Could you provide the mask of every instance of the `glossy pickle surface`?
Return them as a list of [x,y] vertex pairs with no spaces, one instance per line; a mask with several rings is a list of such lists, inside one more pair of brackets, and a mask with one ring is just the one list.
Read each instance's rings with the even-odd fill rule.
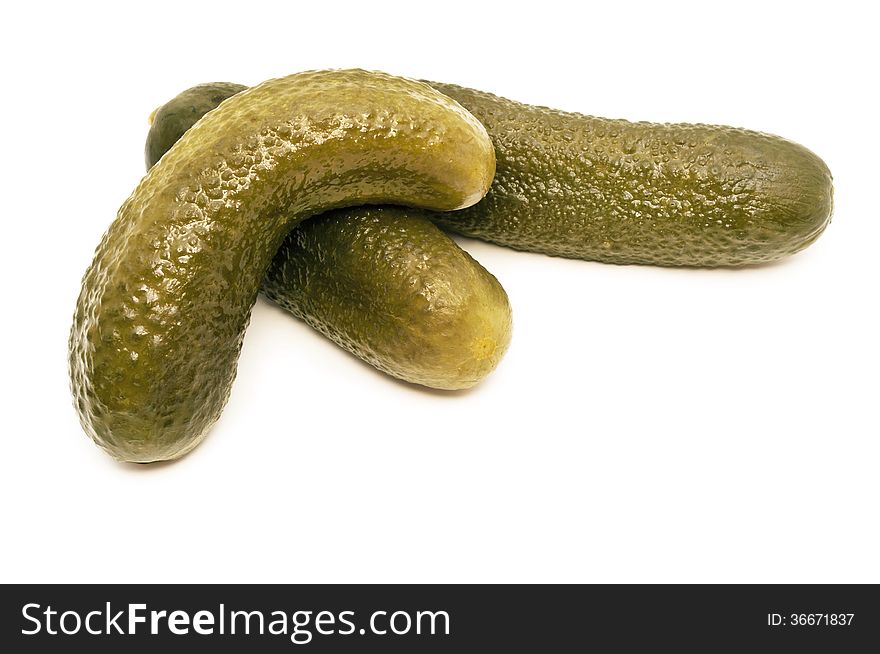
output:
[[[268,297],[348,351],[382,371],[400,379],[438,389],[455,390],[472,387],[492,371],[509,345],[511,334],[511,308],[506,294],[497,280],[418,210],[402,207],[359,206],[328,212],[303,222],[288,234],[269,268],[262,289]],[[247,87],[217,82],[188,88],[153,113],[145,149],[148,170],[203,115]]]
[[429,82],[432,86],[461,103],[485,125],[496,147],[497,171],[490,191],[481,203],[449,216],[437,215],[431,219],[451,231],[522,250],[620,264],[648,264],[674,266],[737,266],[771,262],[800,251],[818,238],[830,220],[832,209],[832,176],[823,161],[808,149],[778,136],[718,125],[662,124],[600,118],[519,103],[479,91],[448,84]]
[[819,237],[831,219],[833,190],[831,174],[822,160],[808,149],[781,137],[727,126],[690,124],[665,124],[608,119],[520,103],[488,93],[451,84],[428,82],[431,86],[459,102],[484,124],[496,149],[497,169],[491,189],[481,202],[453,214],[424,214],[447,230],[524,251],[610,263],[700,267],[735,266],[773,262],[804,249]]
[[147,462],[179,457],[197,445],[220,414],[230,390],[245,328],[263,276],[286,233],[307,217],[337,207],[375,203],[409,204],[440,211],[466,207],[484,196],[494,172],[494,151],[482,125],[455,103],[424,84],[384,74],[356,71],[314,71],[268,81],[234,96],[188,131],[145,177],[125,203],[102,240],[83,280],[70,337],[70,371],[72,388],[83,427],[112,456],[125,461]]

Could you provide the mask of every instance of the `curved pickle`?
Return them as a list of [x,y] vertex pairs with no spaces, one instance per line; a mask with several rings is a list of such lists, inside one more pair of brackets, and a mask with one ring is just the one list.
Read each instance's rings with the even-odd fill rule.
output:
[[96,442],[117,459],[138,462],[172,459],[187,453],[201,441],[224,407],[235,373],[243,335],[263,276],[287,232],[306,218],[331,208],[372,203],[407,204],[440,211],[469,207],[486,193],[494,171],[493,147],[482,125],[459,105],[424,84],[384,74],[356,71],[312,71],[266,82],[233,97],[198,123],[151,169],[119,211],[85,274],[70,336],[70,371],[72,388],[83,427]]
[[[507,295],[496,279],[423,215],[424,211],[412,208],[363,206],[337,210],[311,218],[290,232],[272,262],[261,289],[268,297],[354,355],[387,374],[409,382],[446,390],[470,388],[495,369],[511,339],[511,311]],[[145,147],[147,168],[152,167],[192,125],[221,102],[247,88],[237,84],[213,83],[189,88],[154,111]]]

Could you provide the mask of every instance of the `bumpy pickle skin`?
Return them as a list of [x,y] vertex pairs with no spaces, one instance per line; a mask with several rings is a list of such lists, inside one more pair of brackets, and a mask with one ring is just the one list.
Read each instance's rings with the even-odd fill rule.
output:
[[150,117],[150,128],[145,146],[145,163],[148,170],[156,164],[164,153],[182,137],[184,133],[205,114],[218,106],[221,102],[246,89],[245,85],[221,82],[199,84],[182,92],[171,101],[156,109]]
[[288,232],[305,218],[336,207],[388,202],[442,211],[466,207],[483,197],[494,174],[494,150],[482,125],[456,103],[422,83],[378,73],[352,70],[307,72],[266,82],[232,97],[189,130],[147,174],[123,206],[101,242],[83,280],[70,337],[70,374],[73,393],[84,429],[106,452],[123,461],[148,462],[178,458],[197,446],[219,415],[229,395],[244,332],[261,282],[273,256]]
[[409,215],[410,209],[398,207],[360,207],[329,212],[304,223],[285,239],[264,281],[263,291],[272,300],[366,362],[395,377],[433,388],[455,390],[473,387],[497,366],[511,339],[511,312],[507,295],[497,280],[426,218]]
[[600,118],[516,102],[487,93],[450,84],[428,82],[431,86],[459,102],[485,125],[496,147],[497,171],[490,191],[480,203],[456,213],[430,215],[431,219],[446,230],[524,251],[610,263],[702,267],[735,267],[773,262],[804,249],[819,237],[831,220],[833,188],[831,174],[822,160],[808,149],[778,136],[725,126],[636,122]]
[[460,102],[485,125],[496,147],[497,173],[489,194],[480,204],[450,216],[436,215],[431,218],[446,229],[520,250],[620,264],[716,267],[768,263],[798,252],[816,240],[831,220],[833,187],[831,174],[822,160],[806,148],[780,137],[726,126],[640,123],[592,117],[524,104],[454,85],[430,82],[433,87]]
[[[511,310],[508,298],[499,281],[415,208],[365,206],[331,211],[308,220],[289,233],[274,259],[261,289],[268,297],[354,355],[378,369],[401,380],[442,390],[458,390],[473,387],[496,368],[511,339]],[[153,116],[146,144],[148,170],[203,115],[246,87],[216,82],[189,88],[160,107]]]

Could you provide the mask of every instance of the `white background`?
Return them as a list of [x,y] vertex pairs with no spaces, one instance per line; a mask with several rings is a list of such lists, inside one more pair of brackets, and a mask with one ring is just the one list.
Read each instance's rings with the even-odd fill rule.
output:
[[[878,228],[877,23],[869,3],[597,3],[378,3],[151,2],[145,3],[14,3],[5,9],[1,39],[4,85],[2,105],[3,342],[0,579],[5,582],[880,582],[878,378]],[[823,156],[836,178],[834,221],[815,246],[783,263],[736,272],[612,266],[515,252],[470,240],[460,240],[507,288],[515,313],[514,341],[498,371],[471,393],[430,392],[386,378],[261,299],[256,307],[230,402],[210,437],[180,462],[143,467],[115,463],[83,435],[70,400],[66,368],[67,335],[81,277],[102,234],[144,172],[142,150],[150,111],[191,84],[222,80],[250,84],[308,68],[361,67],[471,86],[523,101],[608,117],[731,124],[785,135]]]

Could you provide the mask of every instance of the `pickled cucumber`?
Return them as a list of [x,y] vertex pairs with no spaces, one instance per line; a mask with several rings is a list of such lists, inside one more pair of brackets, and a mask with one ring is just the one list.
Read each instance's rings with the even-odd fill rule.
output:
[[430,387],[451,390],[472,387],[495,368],[507,348],[511,335],[511,312],[507,296],[499,282],[427,218],[409,215],[410,209],[398,207],[361,207],[332,211],[307,221],[290,233],[273,260],[262,288],[268,297],[352,353],[392,376]]
[[[269,269],[262,288],[268,297],[356,356],[394,377],[434,388],[450,390],[472,387],[494,369],[510,342],[511,312],[507,296],[498,281],[417,210],[403,207],[354,207],[313,217],[291,231]],[[214,83],[192,87],[165,103],[152,116],[146,146],[148,170],[203,115],[246,87],[234,84]]]
[[425,84],[384,74],[356,71],[313,71],[269,81],[234,96],[203,118],[151,169],[122,207],[97,249],[94,260],[84,276],[70,337],[70,372],[72,388],[83,427],[94,440],[114,457],[128,461],[147,462],[180,457],[198,444],[221,413],[231,388],[244,331],[265,272],[287,233],[306,218],[336,207],[378,203],[407,204],[437,211],[460,209],[478,201],[487,192],[494,170],[493,147],[482,125],[459,105]]
[[489,193],[480,203],[456,213],[429,215],[432,220],[447,230],[520,250],[618,264],[649,264],[669,266],[741,266],[775,261],[804,249],[819,237],[832,218],[832,176],[822,160],[806,148],[780,137],[732,127],[690,124],[660,124],[600,118],[516,102],[487,93],[450,84],[428,82],[431,86],[461,103],[486,126],[496,148],[497,172]]

